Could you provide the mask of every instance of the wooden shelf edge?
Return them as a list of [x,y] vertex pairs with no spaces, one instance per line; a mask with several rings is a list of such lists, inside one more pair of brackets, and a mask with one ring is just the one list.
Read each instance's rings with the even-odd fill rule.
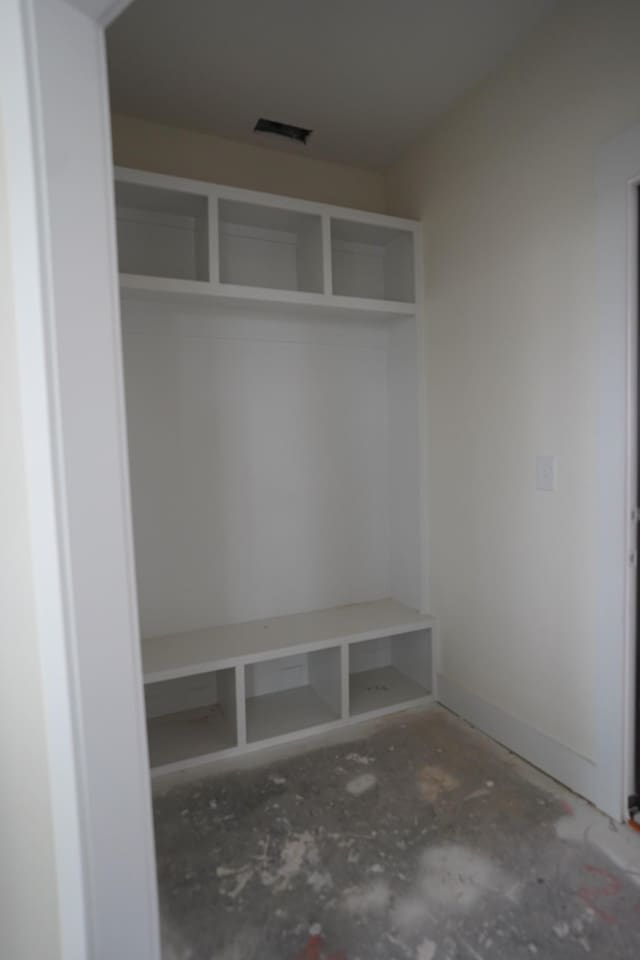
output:
[[208,302],[221,305],[264,304],[290,309],[300,307],[326,314],[378,315],[382,318],[396,318],[415,315],[419,306],[415,303],[372,299],[339,295],[213,283],[209,281],[185,280],[130,274],[120,274],[120,289],[123,297],[136,297],[147,300],[160,298],[169,301]]
[[[235,632],[241,634],[245,627],[258,629],[265,624],[276,631],[279,625],[286,630],[287,622],[299,622],[301,633],[304,627],[304,620],[339,614],[341,610],[351,611],[358,607],[365,616],[374,605],[382,606],[386,602],[398,608],[398,615],[385,623],[354,631],[339,632],[314,640],[276,645],[255,651],[241,651],[234,655],[206,656],[165,667],[148,668],[144,670],[144,684],[148,684],[255,663],[346,645],[433,628],[435,624],[434,618],[429,615],[419,613],[394,601],[374,601],[370,604],[364,603],[342,608],[334,608],[302,614],[253,621],[221,628],[214,628],[210,631],[195,631],[163,637],[143,639],[143,662],[150,659],[153,654],[149,653],[154,644],[171,644],[180,649],[191,640],[204,644],[215,644],[215,633],[219,630],[231,635]],[[404,620],[400,614],[405,611],[414,615]]]

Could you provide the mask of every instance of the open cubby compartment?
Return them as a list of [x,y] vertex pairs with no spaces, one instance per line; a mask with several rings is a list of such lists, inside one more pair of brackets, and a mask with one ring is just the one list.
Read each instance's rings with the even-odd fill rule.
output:
[[322,224],[320,216],[291,210],[220,198],[218,209],[220,283],[314,293],[323,293]]
[[341,720],[341,663],[340,648],[336,646],[311,652],[247,664],[245,672],[247,742],[256,742]]
[[149,749],[151,766],[155,767],[232,748],[237,745],[237,723],[235,667],[150,683],[145,686],[145,699]]
[[180,280],[209,281],[209,216],[207,195],[143,185],[124,181],[116,181],[115,189],[119,269],[121,273]]
[[409,303],[415,302],[414,252],[414,236],[411,230],[335,218],[331,218],[332,284],[332,294],[353,297]]
[[432,659],[431,629],[420,630],[371,640],[354,642],[349,645],[349,693],[350,715],[355,716],[371,712],[389,710],[402,704],[423,699],[431,693]]

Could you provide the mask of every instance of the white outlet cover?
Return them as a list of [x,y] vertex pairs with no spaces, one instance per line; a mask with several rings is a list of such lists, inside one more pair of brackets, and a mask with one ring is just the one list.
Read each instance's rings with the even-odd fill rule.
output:
[[555,492],[557,489],[557,458],[553,455],[536,455],[536,490],[542,492]]

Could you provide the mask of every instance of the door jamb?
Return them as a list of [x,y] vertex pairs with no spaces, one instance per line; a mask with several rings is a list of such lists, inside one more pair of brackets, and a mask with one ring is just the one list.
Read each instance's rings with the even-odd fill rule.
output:
[[598,644],[596,681],[597,765],[593,800],[599,808],[618,820],[625,820],[632,773],[634,735],[633,730],[636,603],[635,591],[637,479],[637,407],[638,265],[638,214],[636,190],[640,181],[640,126],[630,129],[603,146],[599,160],[598,181],[600,337],[599,364],[599,512]]
[[47,745],[59,932],[59,951],[53,943],[50,951],[64,960],[134,957],[138,960],[160,960],[158,906],[127,469],[109,109],[103,29],[111,16],[125,8],[124,0],[3,0],[0,12],[0,107],[9,204],[9,234],[25,478],[27,494],[37,634]]
[[627,374],[628,380],[627,403],[627,505],[628,531],[626,584],[627,604],[627,624],[624,655],[623,724],[623,813],[626,819],[628,812],[628,799],[636,792],[635,752],[636,718],[636,670],[638,618],[638,594],[637,571],[640,543],[638,538],[640,499],[638,492],[638,431],[640,426],[638,412],[639,402],[638,357],[639,315],[638,288],[640,281],[640,273],[638,261],[639,247],[640,163],[638,172],[627,184],[628,263],[627,280]]

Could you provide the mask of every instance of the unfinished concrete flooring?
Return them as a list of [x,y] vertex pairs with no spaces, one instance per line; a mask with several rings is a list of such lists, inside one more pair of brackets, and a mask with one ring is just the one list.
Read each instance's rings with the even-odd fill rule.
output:
[[305,752],[251,769],[236,770],[175,785],[155,798],[157,855],[166,960],[495,960],[596,957],[608,960],[640,958],[640,837],[614,824],[441,709],[398,716],[347,742],[314,744]]

